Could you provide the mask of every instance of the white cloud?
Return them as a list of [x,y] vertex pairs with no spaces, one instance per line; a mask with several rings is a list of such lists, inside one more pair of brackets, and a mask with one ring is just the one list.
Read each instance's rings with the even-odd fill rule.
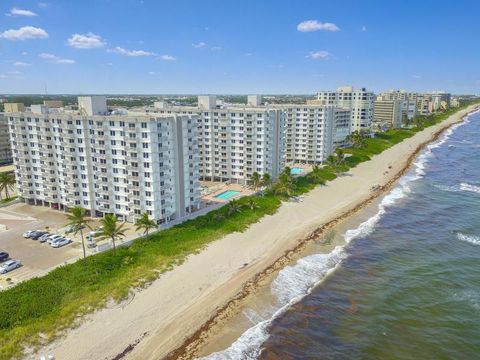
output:
[[222,49],[220,46],[212,46],[211,49],[213,51],[218,51]]
[[105,42],[100,36],[90,32],[84,35],[82,34],[73,34],[68,40],[68,45],[75,48],[80,49],[87,49],[100,48],[105,46]]
[[362,25],[361,31],[366,32],[367,31],[367,27],[364,25],[363,27]]
[[160,55],[158,59],[166,61],[174,61],[177,59],[173,56],[169,55]]
[[14,64],[14,66],[23,67],[31,66],[31,64],[24,62],[20,61],[16,61]]
[[44,8],[48,7],[48,4],[44,2],[39,2],[37,5],[39,6],[37,7]]
[[75,62],[74,60],[61,58],[55,55],[48,53],[43,53],[39,54],[39,57],[47,61],[48,62],[58,64],[74,64]]
[[249,53],[246,53],[243,55],[249,57],[254,55],[254,53],[248,52]]
[[28,52],[24,51],[20,53],[22,54],[20,55],[24,55],[22,56],[28,55]]
[[417,79],[421,79],[423,77],[420,75],[412,75],[413,78]]
[[322,30],[327,31],[331,31],[333,32],[340,31],[340,29],[336,24],[332,23],[324,23],[320,22],[317,20],[307,20],[302,22],[297,25],[297,30],[301,32],[310,32]]
[[5,14],[8,16],[24,16],[31,17],[38,16],[37,14],[32,11],[23,9],[19,9],[15,7],[11,9],[9,13]]
[[322,50],[318,51],[312,51],[305,57],[308,58],[316,60],[321,60],[330,58],[332,55],[331,53],[325,50]]
[[15,41],[19,40],[36,39],[45,39],[49,37],[48,33],[43,29],[30,26],[26,26],[18,29],[13,29],[7,30],[0,34],[0,38],[3,38],[9,40]]
[[152,56],[155,55],[154,53],[142,50],[129,50],[118,46],[113,49],[110,49],[109,52],[112,52],[127,56],[134,57]]
[[197,48],[201,48],[206,47],[207,44],[204,42],[198,42],[200,43],[196,43],[192,44],[192,47]]

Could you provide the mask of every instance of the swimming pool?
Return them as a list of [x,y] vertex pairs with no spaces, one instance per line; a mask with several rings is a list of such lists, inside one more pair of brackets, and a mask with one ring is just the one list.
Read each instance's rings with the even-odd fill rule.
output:
[[227,200],[238,195],[240,193],[239,191],[231,190],[227,190],[215,196],[215,198],[225,200]]
[[292,167],[294,168],[291,168],[291,174],[294,175],[298,175],[303,173],[304,171],[304,169],[296,167]]

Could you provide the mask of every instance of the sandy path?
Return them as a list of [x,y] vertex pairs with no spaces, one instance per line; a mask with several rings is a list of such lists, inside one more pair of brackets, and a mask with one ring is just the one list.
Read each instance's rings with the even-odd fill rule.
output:
[[264,218],[244,232],[231,234],[213,243],[205,250],[199,254],[191,256],[181,265],[164,275],[145,290],[138,292],[129,302],[98,311],[79,327],[72,330],[63,338],[43,349],[39,354],[54,354],[57,359],[113,359],[130,345],[138,344],[124,353],[127,359],[160,359],[178,346],[214,315],[218,309],[242,289],[244,283],[266,268],[319,226],[354,208],[370,197],[372,185],[384,185],[406,166],[408,157],[421,144],[430,140],[435,132],[461,119],[471,108],[453,115],[441,124],[428,128],[353,169],[345,176],[339,177],[324,187],[316,188],[307,195],[301,203],[284,203],[276,214]]

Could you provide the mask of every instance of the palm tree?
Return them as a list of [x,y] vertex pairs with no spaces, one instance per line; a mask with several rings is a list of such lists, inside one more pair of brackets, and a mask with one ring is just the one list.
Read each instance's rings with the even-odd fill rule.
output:
[[258,209],[259,207],[256,201],[254,200],[256,199],[250,198],[247,202],[246,206],[252,210]]
[[241,211],[242,207],[242,206],[238,201],[234,200],[228,204],[228,215],[232,215]]
[[137,231],[143,230],[143,235],[145,235],[148,239],[149,231],[157,228],[158,226],[156,222],[154,220],[150,219],[147,213],[143,213],[136,221],[135,223],[136,227],[136,231]]
[[269,187],[270,186],[272,181],[269,173],[264,173],[261,180],[261,185],[265,187]]
[[281,193],[285,194],[289,196],[293,193],[295,185],[293,176],[291,174],[291,170],[289,167],[285,167],[284,171],[279,175],[279,177],[275,190],[277,193]]
[[0,173],[0,193],[4,191],[7,199],[10,198],[9,191],[9,190],[13,190],[15,183],[15,176],[13,173],[3,172],[4,173]]
[[115,239],[125,237],[125,222],[118,224],[118,220],[116,215],[112,214],[106,214],[101,220],[102,227],[101,234],[102,239],[110,238],[112,241],[113,247],[114,253],[116,249]]
[[251,177],[250,179],[251,185],[254,187],[255,193],[261,185],[261,177],[259,173],[258,172],[254,172]]
[[364,146],[365,144],[365,135],[364,131],[359,131],[357,130],[352,133],[347,137],[347,141],[351,142],[353,147],[358,148],[360,148]]
[[342,165],[345,161],[346,157],[343,149],[339,148],[337,148],[335,154],[336,152],[336,159],[337,165]]
[[320,167],[318,165],[314,165],[312,168],[312,172],[310,173],[310,177],[314,180],[316,184],[324,185],[325,184],[325,180],[322,175]]
[[83,228],[88,225],[91,220],[85,217],[86,210],[78,206],[76,206],[70,209],[70,214],[67,215],[68,225],[74,228],[74,235],[80,232],[83,250],[84,259],[86,257],[86,252],[83,232]]

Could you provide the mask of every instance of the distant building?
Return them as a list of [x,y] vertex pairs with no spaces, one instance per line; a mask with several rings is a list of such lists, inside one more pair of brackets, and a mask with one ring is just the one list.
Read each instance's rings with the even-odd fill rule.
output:
[[80,111],[84,111],[87,116],[100,115],[107,115],[108,113],[106,98],[106,96],[101,96],[98,95],[94,96],[78,96],[78,107]]
[[17,112],[21,112],[25,110],[25,107],[23,103],[4,103],[4,112],[7,113]]
[[62,108],[63,106],[63,101],[59,100],[44,100],[43,104],[49,108]]
[[0,113],[0,165],[10,164],[13,162],[10,141],[8,123],[5,114]]
[[444,110],[451,106],[450,105],[451,94],[448,93],[444,91],[435,91],[428,94],[431,97],[432,101],[432,107],[433,111]]
[[339,108],[350,109],[351,113],[351,121],[350,128],[351,132],[359,130],[369,130],[371,127],[373,119],[373,110],[375,98],[373,92],[369,92],[366,88],[362,88],[356,89],[351,86],[338,87],[336,91],[321,91],[317,93],[317,99],[320,104],[327,105],[334,105]]
[[450,107],[459,107],[460,105],[460,103],[459,98],[455,97],[452,97],[450,101]]
[[385,99],[381,96],[378,96],[374,103],[374,107],[373,128],[377,130],[384,130],[392,128],[400,128],[402,125],[402,100],[395,100]]
[[379,94],[382,100],[401,100],[401,121],[405,122],[408,120],[413,120],[417,115],[417,102],[418,94],[416,93],[408,92],[404,90],[389,90],[388,92],[384,92]]
[[262,96],[260,95],[248,95],[247,98],[247,105],[250,106],[261,106],[262,104]]
[[203,96],[198,96],[198,107],[204,109],[215,109],[216,107],[217,101],[216,96],[212,95],[201,95]]
[[179,115],[174,114],[166,116],[146,114],[122,115],[96,115],[106,110],[106,102],[101,103],[101,97],[83,98],[78,100],[83,112],[65,111],[52,113],[24,111],[6,114],[10,130],[14,163],[16,167],[17,189],[18,195],[28,203],[63,209],[79,206],[87,210],[89,214],[99,216],[112,213],[125,220],[134,221],[140,214],[146,213],[159,224],[180,218],[200,206],[199,165],[197,131],[197,116]]

